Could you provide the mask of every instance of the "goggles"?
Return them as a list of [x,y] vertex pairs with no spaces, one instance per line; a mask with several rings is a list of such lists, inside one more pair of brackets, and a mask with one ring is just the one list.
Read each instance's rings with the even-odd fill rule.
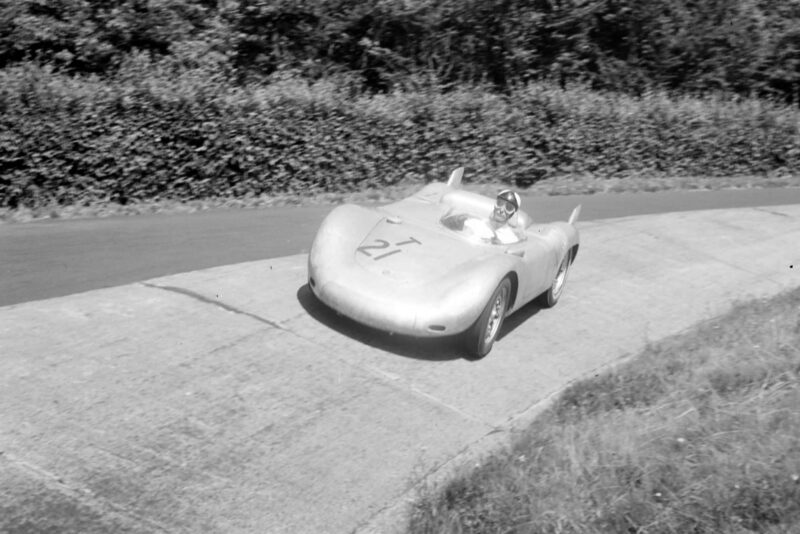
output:
[[506,213],[510,215],[516,212],[517,208],[513,203],[505,199],[501,198],[496,198],[496,207],[503,209]]

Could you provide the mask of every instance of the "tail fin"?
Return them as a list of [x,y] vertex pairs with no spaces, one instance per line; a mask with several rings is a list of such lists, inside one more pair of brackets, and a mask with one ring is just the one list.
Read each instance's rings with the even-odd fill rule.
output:
[[446,185],[453,188],[460,188],[464,170],[464,167],[459,167],[452,172]]
[[581,205],[578,205],[572,212],[569,218],[568,223],[572,225],[573,225],[577,222],[580,215],[581,209]]

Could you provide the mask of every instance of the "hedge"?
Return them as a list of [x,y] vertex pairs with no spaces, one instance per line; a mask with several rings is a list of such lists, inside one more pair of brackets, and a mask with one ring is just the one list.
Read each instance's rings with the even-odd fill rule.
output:
[[490,94],[477,87],[459,91],[406,93],[347,97],[336,84],[324,81],[313,85],[291,79],[259,87],[235,87],[209,73],[193,72],[172,75],[141,71],[111,80],[69,77],[29,65],[0,72],[0,207],[78,204],[102,201],[192,200],[216,197],[241,197],[282,192],[326,191],[334,192],[443,178],[450,168],[464,163],[475,181],[501,180],[527,186],[538,180],[572,174],[618,177],[646,174],[679,176],[796,173],[800,168],[800,112],[793,108],[756,100],[735,101],[711,96],[695,98],[649,93],[639,97],[538,84],[518,88],[507,95]]

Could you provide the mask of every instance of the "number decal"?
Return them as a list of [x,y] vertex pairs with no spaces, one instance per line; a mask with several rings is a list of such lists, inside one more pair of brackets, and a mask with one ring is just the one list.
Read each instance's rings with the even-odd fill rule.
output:
[[412,243],[421,244],[421,242],[420,242],[413,237],[410,237],[409,240],[397,243],[396,242],[396,246],[401,246]]
[[[397,248],[374,257],[367,250],[380,250],[388,248],[391,244],[387,241],[382,239],[374,239],[375,244],[359,246],[356,250],[362,253],[376,261],[390,256],[402,252],[402,248]],[[416,244],[421,245],[422,243],[414,237],[411,237],[407,240],[393,244],[397,247],[402,247],[406,245]]]
[[361,252],[369,257],[373,256],[366,250],[377,249],[383,249],[389,247],[390,243],[387,241],[380,239],[376,239],[375,241],[382,244],[376,245],[368,245],[362,246],[357,248],[357,251]]
[[373,259],[376,261],[392,255],[395,254],[402,252],[402,250],[400,249],[396,249],[378,256]]

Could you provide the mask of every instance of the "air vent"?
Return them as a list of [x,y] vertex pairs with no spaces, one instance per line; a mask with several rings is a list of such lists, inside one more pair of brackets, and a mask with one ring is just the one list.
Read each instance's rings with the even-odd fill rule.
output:
[[429,325],[428,328],[431,331],[438,332],[442,332],[446,330],[446,327],[442,325]]

